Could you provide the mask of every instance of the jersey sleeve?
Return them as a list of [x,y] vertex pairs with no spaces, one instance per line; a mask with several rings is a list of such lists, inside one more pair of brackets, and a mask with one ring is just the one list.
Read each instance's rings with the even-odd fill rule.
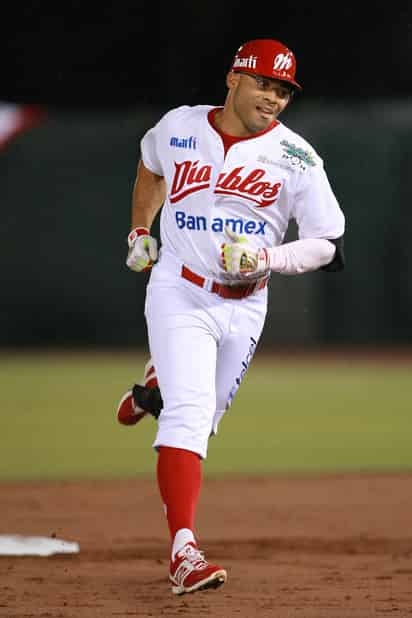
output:
[[160,122],[145,133],[141,140],[140,144],[141,156],[144,166],[150,171],[159,176],[164,176],[161,162],[158,153],[159,128]]
[[299,239],[314,238],[319,238],[331,240],[342,237],[345,230],[345,218],[331,187],[321,157],[316,157],[315,164],[307,168],[301,175],[297,187],[292,215],[298,225]]

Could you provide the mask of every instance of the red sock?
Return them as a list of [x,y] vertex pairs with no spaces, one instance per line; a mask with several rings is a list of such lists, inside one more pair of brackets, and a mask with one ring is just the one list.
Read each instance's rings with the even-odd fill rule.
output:
[[166,514],[172,541],[177,531],[182,528],[193,530],[195,513],[201,485],[201,462],[199,456],[194,452],[182,449],[160,446],[157,465],[157,478],[161,496],[167,510]]

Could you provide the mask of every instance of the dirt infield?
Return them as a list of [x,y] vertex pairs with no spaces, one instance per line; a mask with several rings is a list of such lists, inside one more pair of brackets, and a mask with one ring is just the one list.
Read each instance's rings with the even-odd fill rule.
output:
[[150,480],[0,484],[1,533],[52,536],[80,543],[80,554],[44,558],[0,557],[0,615],[10,618],[41,617],[86,618],[184,616],[190,617],[215,616],[220,618],[266,616],[281,618],[366,618],[391,614],[400,617],[412,616],[412,475],[331,476],[319,478],[275,478],[240,480],[205,480],[201,498],[198,519],[199,541],[208,558],[222,564],[228,571],[228,582],[222,589],[175,597],[167,583],[168,560],[168,542],[165,523],[155,483]]

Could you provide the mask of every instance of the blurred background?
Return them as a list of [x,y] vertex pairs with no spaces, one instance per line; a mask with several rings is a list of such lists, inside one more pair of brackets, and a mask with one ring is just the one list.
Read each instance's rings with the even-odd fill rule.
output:
[[[346,428],[331,424],[322,447],[326,458],[314,456],[313,466],[412,466],[409,414],[412,405],[410,361],[398,371],[362,374],[349,355],[356,349],[403,350],[408,357],[412,338],[412,5],[406,1],[379,8],[375,3],[283,3],[252,5],[230,2],[215,4],[182,0],[178,3],[108,2],[97,7],[74,1],[46,10],[37,3],[14,3],[4,20],[1,41],[2,73],[0,83],[0,245],[1,259],[0,346],[3,378],[8,389],[2,389],[3,449],[19,447],[20,451],[9,452],[3,477],[28,474],[27,453],[39,463],[40,451],[45,461],[38,474],[64,474],[58,463],[63,438],[55,414],[63,414],[67,441],[83,449],[90,466],[90,446],[98,414],[112,415],[118,396],[141,373],[147,354],[143,307],[147,275],[133,275],[125,266],[131,199],[141,137],[169,108],[185,104],[223,104],[226,92],[225,76],[238,46],[252,38],[277,38],[291,48],[297,57],[297,78],[304,88],[280,119],[308,140],[324,160],[329,179],[346,216],[346,271],[337,274],[320,272],[298,277],[272,277],[269,315],[260,346],[276,364],[284,351],[348,350],[343,366],[313,374],[310,368],[290,366],[285,376],[278,364],[261,371],[266,385],[246,381],[243,417],[232,439],[237,449],[250,443],[250,407],[260,392],[263,414],[275,397],[279,410],[299,411],[282,434],[280,418],[276,419],[276,432],[262,419],[268,444],[258,451],[270,468],[303,465],[310,460],[311,445],[307,443],[307,423],[324,435],[330,407],[317,417],[319,400],[326,396]],[[110,415],[101,449],[92,451],[95,474],[109,459],[116,472],[149,469],[134,461],[137,434],[114,434]],[[37,448],[23,429],[44,432]],[[301,393],[296,390],[296,375],[307,382]],[[374,392],[377,402],[368,407],[366,392]],[[78,356],[58,356],[69,349],[80,350]],[[38,358],[44,350],[55,350],[57,356]],[[215,469],[230,466],[223,454]],[[380,405],[381,424],[376,424],[375,405]],[[252,379],[258,378],[258,365],[251,365]],[[357,419],[356,437],[348,412]],[[384,450],[392,427],[391,451]],[[67,474],[76,470],[72,454]],[[127,466],[122,468],[127,448],[130,454]],[[302,443],[295,443],[299,425]],[[141,435],[153,434],[154,424]],[[114,356],[120,350],[132,356]]]
[[0,344],[6,346],[72,345],[137,346],[146,344],[142,313],[146,276],[132,276],[124,265],[132,192],[141,135],[171,107],[196,103],[222,104],[225,96],[225,75],[238,45],[251,38],[270,37],[284,41],[297,55],[297,76],[305,88],[280,119],[310,141],[324,159],[329,178],[347,218],[346,246],[347,268],[342,274],[315,273],[299,277],[273,277],[270,314],[261,345],[334,345],[338,344],[401,345],[412,343],[412,254],[410,247],[412,230],[412,8],[408,2],[391,4],[390,14],[362,5],[325,9],[309,2],[247,11],[230,2],[218,6],[183,1],[178,4],[106,3],[97,11],[74,1],[47,13],[32,3],[11,10],[2,44],[3,71],[1,83],[0,128],[3,132],[0,168],[2,287],[0,317]]

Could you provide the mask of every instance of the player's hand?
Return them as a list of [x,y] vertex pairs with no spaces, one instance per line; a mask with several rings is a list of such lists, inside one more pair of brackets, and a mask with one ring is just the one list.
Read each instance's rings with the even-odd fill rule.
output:
[[129,248],[126,264],[132,271],[139,272],[149,271],[153,264],[158,258],[157,240],[151,236],[148,228],[142,227],[137,227],[129,233],[127,240]]
[[227,272],[233,275],[240,275],[245,276],[267,272],[270,268],[270,257],[266,249],[263,248],[258,250],[253,249],[245,236],[235,234],[229,227],[225,227],[225,231],[232,243],[223,243],[221,246],[221,256],[223,267]]

